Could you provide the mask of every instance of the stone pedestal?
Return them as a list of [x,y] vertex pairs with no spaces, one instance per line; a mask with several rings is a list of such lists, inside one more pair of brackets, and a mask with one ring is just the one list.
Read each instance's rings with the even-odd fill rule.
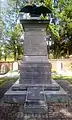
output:
[[24,33],[24,53],[23,58],[19,67],[20,73],[20,78],[5,94],[5,102],[14,103],[19,103],[24,104],[24,108],[25,112],[37,112],[38,109],[38,112],[44,112],[44,114],[48,110],[46,106],[47,106],[47,102],[54,102],[63,101],[61,102],[68,100],[67,98],[67,94],[66,93],[56,82],[51,79],[51,65],[48,60],[47,51],[47,46],[45,36],[46,38],[46,27],[49,23],[49,20],[22,20],[20,21],[22,25],[25,32]]
[[47,51],[46,38],[45,40],[46,32],[46,27],[48,23],[49,25],[49,21],[33,20],[25,20],[27,21],[21,20],[21,23],[25,31],[24,38],[24,54],[23,59],[19,68],[20,70],[20,84],[31,84],[29,85],[36,84],[42,84],[40,85],[51,83],[51,65],[48,61]]

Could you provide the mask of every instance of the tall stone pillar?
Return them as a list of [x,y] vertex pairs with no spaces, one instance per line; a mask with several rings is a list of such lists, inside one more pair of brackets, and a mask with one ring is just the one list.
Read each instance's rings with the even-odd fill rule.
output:
[[24,54],[23,59],[20,66],[20,84],[25,84],[23,85],[27,84],[32,85],[34,84],[35,85],[39,84],[37,85],[43,85],[43,87],[46,83],[46,85],[51,83],[51,65],[48,61],[47,49],[46,38],[45,40],[46,34],[46,27],[49,23],[49,20],[44,21],[38,20],[27,20],[25,21],[21,20],[21,23],[23,27],[25,32],[24,37]]

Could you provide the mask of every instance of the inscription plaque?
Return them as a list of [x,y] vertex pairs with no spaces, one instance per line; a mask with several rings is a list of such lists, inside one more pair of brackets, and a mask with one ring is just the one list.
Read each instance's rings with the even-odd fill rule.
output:
[[43,31],[43,27],[41,30],[40,28],[38,32],[37,29],[27,29],[26,33],[24,35],[24,55],[31,55],[35,56],[40,55],[38,56],[42,55],[40,56],[47,55],[47,48],[45,36],[45,31]]

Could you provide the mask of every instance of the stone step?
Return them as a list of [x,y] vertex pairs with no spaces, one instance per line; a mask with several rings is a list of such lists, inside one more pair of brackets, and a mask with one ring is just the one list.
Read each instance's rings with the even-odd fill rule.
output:
[[[58,84],[47,84],[49,85],[45,84],[19,84],[17,85],[13,85],[12,87],[12,91],[27,91],[28,89],[33,87],[42,88],[45,90],[43,91],[54,91],[52,90],[57,91],[61,88],[60,87]],[[42,90],[41,89],[41,91],[42,91]]]
[[33,102],[35,101],[29,101],[31,102],[26,101],[26,103],[24,105],[24,112],[27,113],[47,113],[48,110],[47,105],[45,102],[46,101],[39,101]]
[[[60,87],[61,86],[57,86],[53,87],[44,87],[44,91],[59,91]],[[12,91],[27,91],[27,87],[12,87]]]
[[[39,83],[43,83],[44,80],[46,84],[47,82],[46,81],[50,82],[48,80],[52,79],[50,78],[52,77],[47,75],[45,76],[41,76],[31,75],[27,76],[29,75],[22,76],[24,75],[20,76],[20,80],[24,82],[24,81],[29,80],[30,81],[35,81],[36,84],[36,81],[39,81]],[[32,83],[33,82],[31,82],[31,83]]]

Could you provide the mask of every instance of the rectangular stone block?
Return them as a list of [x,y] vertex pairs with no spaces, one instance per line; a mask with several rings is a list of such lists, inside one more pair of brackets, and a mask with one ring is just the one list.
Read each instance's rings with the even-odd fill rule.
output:
[[[24,35],[24,55],[34,55],[32,56],[41,55],[47,55],[47,46],[45,36],[45,32],[40,29],[40,31],[36,31],[38,30],[35,28],[30,29],[30,27],[27,32],[26,30],[26,33]],[[43,27],[43,29],[44,29],[44,28]]]
[[26,83],[30,84],[28,83],[35,84],[47,84],[51,83],[51,65],[46,63],[24,63],[23,66],[20,67],[20,83],[23,84],[28,84]]
[[32,88],[28,88],[27,95],[27,101],[33,101],[44,100],[45,98],[44,97],[43,88],[41,87],[30,87]]
[[47,104],[43,101],[42,100],[42,104],[38,101],[36,102],[26,102],[24,105],[24,112],[27,113],[35,113],[33,114],[38,113],[38,114],[41,113],[47,113],[48,111]]

